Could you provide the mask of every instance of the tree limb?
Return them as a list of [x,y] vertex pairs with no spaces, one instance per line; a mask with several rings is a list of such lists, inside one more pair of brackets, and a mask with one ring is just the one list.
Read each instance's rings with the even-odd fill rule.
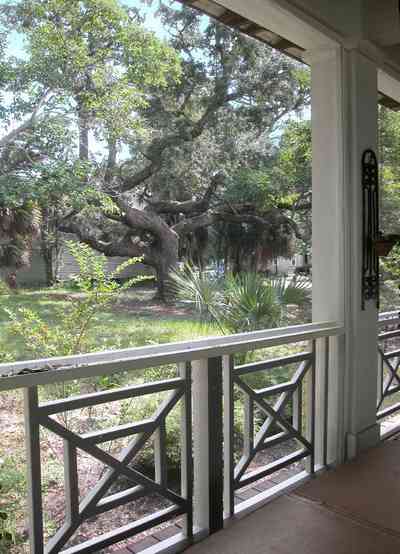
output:
[[202,198],[197,200],[179,201],[152,201],[151,199],[147,199],[147,203],[152,208],[150,209],[158,214],[164,213],[167,214],[193,214],[205,212],[209,207],[212,199],[218,187],[223,183],[224,175],[219,171],[211,180],[210,184]]
[[39,98],[29,118],[22,122],[19,126],[12,130],[0,139],[0,149],[10,144],[21,134],[33,128],[36,123],[38,115],[43,105],[47,102],[50,91],[45,91]]
[[200,228],[209,226],[221,221],[232,223],[240,224],[244,223],[256,225],[266,228],[270,228],[277,225],[287,225],[296,237],[305,241],[307,237],[301,231],[297,223],[291,218],[287,216],[279,210],[274,210],[267,214],[259,215],[255,213],[243,212],[243,205],[241,206],[233,206],[228,209],[224,208],[211,210],[198,216],[193,217],[182,221],[173,226],[174,231],[181,237],[193,232]]
[[78,239],[100,252],[109,257],[143,257],[146,264],[150,265],[154,265],[154,261],[149,248],[146,244],[137,237],[135,237],[129,233],[125,233],[121,237],[108,241],[103,240],[99,237],[97,232],[89,226],[82,223],[78,217],[66,223],[62,223],[58,229],[62,232],[76,235]]

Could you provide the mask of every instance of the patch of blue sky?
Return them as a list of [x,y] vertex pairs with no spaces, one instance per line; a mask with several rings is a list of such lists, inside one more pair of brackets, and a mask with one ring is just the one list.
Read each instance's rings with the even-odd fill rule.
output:
[[168,39],[168,34],[162,24],[160,18],[156,15],[157,9],[157,2],[154,2],[152,6],[145,5],[139,0],[124,0],[120,3],[128,7],[137,8],[140,12],[145,18],[145,27],[149,30],[155,33],[159,38],[164,39]]
[[11,56],[16,56],[14,57],[22,58],[26,56],[24,45],[24,41],[22,35],[16,32],[17,31],[12,31],[7,38],[7,54]]

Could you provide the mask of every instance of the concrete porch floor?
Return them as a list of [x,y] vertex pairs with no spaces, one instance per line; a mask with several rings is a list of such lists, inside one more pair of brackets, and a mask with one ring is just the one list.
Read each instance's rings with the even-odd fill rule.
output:
[[225,529],[186,550],[187,554],[400,554],[400,440],[392,440],[363,454],[356,460],[333,470],[328,471],[295,490],[276,499],[249,515],[235,522]]

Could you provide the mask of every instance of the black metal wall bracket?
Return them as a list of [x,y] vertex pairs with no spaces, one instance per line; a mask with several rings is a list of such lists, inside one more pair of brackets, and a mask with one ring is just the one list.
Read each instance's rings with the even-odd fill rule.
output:
[[365,305],[366,301],[375,300],[377,308],[379,308],[379,257],[377,249],[375,246],[381,238],[379,231],[379,182],[377,158],[373,150],[367,148],[362,155],[362,310],[365,310]]

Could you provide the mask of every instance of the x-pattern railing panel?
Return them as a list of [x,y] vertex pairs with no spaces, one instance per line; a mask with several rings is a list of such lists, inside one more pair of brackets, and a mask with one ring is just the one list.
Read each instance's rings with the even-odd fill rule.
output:
[[[45,554],[94,552],[181,515],[186,515],[186,534],[192,536],[192,505],[191,382],[190,364],[181,364],[179,378],[90,394],[39,404],[37,386],[27,388],[25,392],[26,422],[30,477],[30,502],[35,508],[32,514],[32,526],[36,542],[34,549],[35,554]],[[96,405],[163,392],[165,394],[153,416],[149,419],[85,433],[74,432],[51,416]],[[40,430],[41,426],[64,440],[64,456],[65,521],[47,544],[43,544],[43,520],[40,453]],[[90,518],[124,505],[143,496],[156,494],[172,503],[170,507],[73,547],[65,548],[80,526]],[[181,448],[182,452],[182,484],[180,495],[168,488],[166,440],[166,418],[179,402],[182,406]],[[89,455],[107,469],[94,487],[80,500],[79,495],[77,450]],[[154,479],[149,478],[131,464],[150,439],[154,445]],[[129,438],[128,444],[116,455],[111,454],[97,445],[121,438]],[[123,477],[132,485],[129,489],[116,493],[109,492],[119,477]]]
[[[226,377],[230,379],[230,396],[234,402],[238,390],[243,398],[244,419],[243,432],[243,449],[241,459],[235,464],[232,457],[231,486],[234,491],[305,458],[310,458],[310,470],[314,472],[314,439],[315,379],[315,345],[312,344],[311,350],[294,355],[233,367]],[[274,370],[294,365],[298,366],[290,380],[260,388],[252,387],[246,379],[249,375],[261,372],[270,376]],[[299,449],[285,454],[263,466],[252,471],[248,470],[259,452],[270,449],[291,440],[301,445]],[[308,394],[308,421],[305,431],[303,423],[303,388],[306,381]],[[256,410],[263,415],[264,420],[255,433],[255,420]],[[287,416],[287,410],[291,411],[290,419]],[[231,410],[232,416],[235,410]]]
[[400,329],[398,329],[398,323],[392,324],[389,320],[387,323],[388,328],[384,330],[379,334],[378,341],[378,384],[377,407],[377,419],[382,419],[391,415],[400,410],[400,401],[395,397],[400,391],[400,351],[399,347],[400,341]]
[[[329,379],[331,341],[336,349],[336,337],[343,336],[344,328],[334,322],[325,322],[223,337],[213,337],[189,342],[0,365],[0,391],[23,388],[25,397],[25,415],[29,502],[29,533],[31,554],[77,554],[97,552],[144,531],[184,514],[184,532],[160,544],[159,548],[185,547],[192,539],[194,518],[196,533],[215,532],[224,526],[224,515],[234,514],[235,490],[307,458],[307,472],[313,472],[316,458],[318,465],[327,465],[329,419],[328,415]],[[46,429],[64,444],[65,522],[48,543],[44,546],[41,452],[40,429]],[[38,404],[38,387],[106,376],[134,370],[139,371],[172,364],[180,366],[179,377]],[[151,494],[163,498],[161,510],[74,546],[69,546],[76,530],[90,536],[89,519]],[[179,493],[169,487],[166,466],[166,417],[179,404],[181,408],[181,487]],[[152,394],[160,400],[158,408],[150,417],[146,414],[113,426],[108,417],[112,402],[135,399]],[[308,351],[235,367],[234,355],[291,345],[301,345],[310,344]],[[104,473],[81,499],[78,475],[81,456],[104,466]],[[100,412],[107,411],[107,428],[91,430],[75,416],[61,417],[57,415],[102,405]],[[243,457],[235,463],[235,411],[239,398],[244,400],[244,424]],[[246,376],[262,371],[270,372],[286,367],[295,368],[292,377],[273,384],[269,381],[256,386]],[[154,474],[144,475],[134,462],[151,441],[154,451]],[[280,457],[271,456],[254,470],[252,462],[257,454],[279,445]],[[291,448],[295,442],[301,445],[295,452],[280,449],[286,441]],[[123,441],[124,447],[118,452],[115,444],[107,450],[113,441]],[[315,387],[316,358],[318,362],[318,400]],[[315,421],[316,403],[318,415],[318,434],[315,440]],[[388,391],[398,384],[394,377]],[[127,488],[121,490],[121,476]]]

